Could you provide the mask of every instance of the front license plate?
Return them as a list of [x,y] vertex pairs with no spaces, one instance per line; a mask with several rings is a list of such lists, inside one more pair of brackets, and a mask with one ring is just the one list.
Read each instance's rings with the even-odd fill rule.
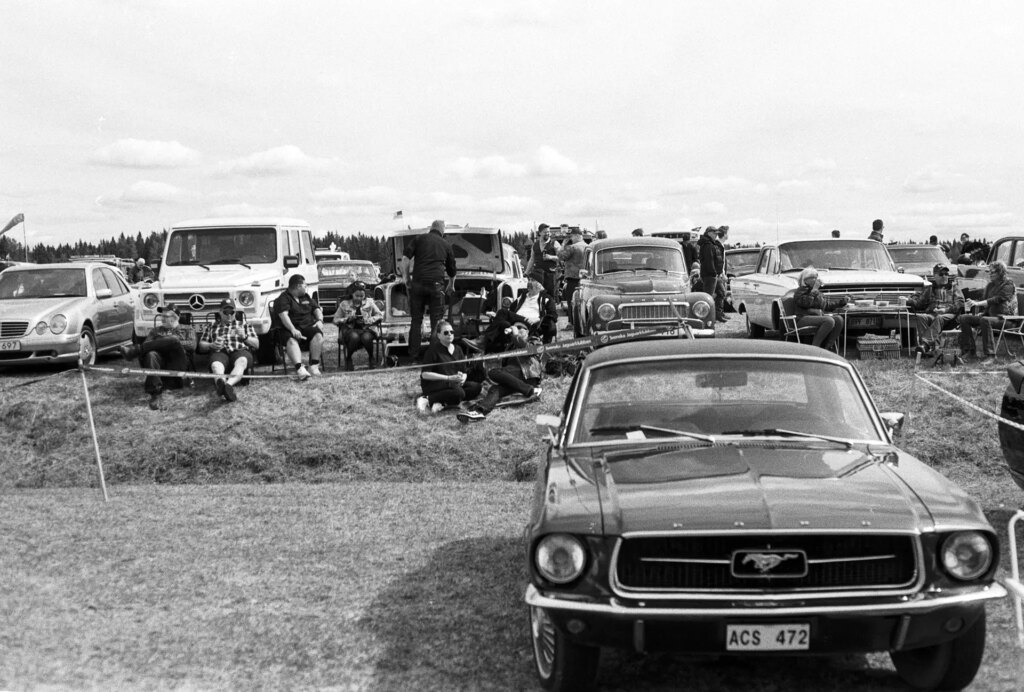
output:
[[882,318],[877,316],[871,316],[869,317],[849,317],[847,325],[848,328],[864,328],[873,329],[881,327]]
[[727,625],[726,638],[726,651],[784,651],[809,650],[810,626],[806,623],[802,624],[742,625]]
[[21,351],[21,345],[19,341],[0,341],[0,351]]

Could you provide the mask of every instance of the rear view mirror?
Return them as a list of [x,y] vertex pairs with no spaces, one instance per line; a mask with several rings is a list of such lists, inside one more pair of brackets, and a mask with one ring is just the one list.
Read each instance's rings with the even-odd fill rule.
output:
[[560,416],[549,414],[539,414],[535,419],[539,435],[545,440],[553,442],[557,431],[561,423]]
[[696,386],[703,389],[709,388],[741,387],[747,385],[747,373],[743,371],[723,371],[725,372],[702,373],[697,375],[696,380]]

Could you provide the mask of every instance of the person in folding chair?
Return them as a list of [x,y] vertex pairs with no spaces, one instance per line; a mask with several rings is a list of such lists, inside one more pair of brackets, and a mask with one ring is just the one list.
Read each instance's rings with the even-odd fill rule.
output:
[[377,326],[383,321],[384,315],[374,300],[366,295],[366,286],[364,282],[357,280],[349,285],[349,298],[341,301],[332,321],[339,327],[338,345],[344,354],[346,372],[354,369],[352,358],[355,352],[364,348],[368,355],[368,369],[375,368],[375,343],[378,337]]
[[[278,330],[277,338],[279,344],[285,348],[286,363],[291,363],[295,370],[294,378],[300,381],[308,380],[311,376],[321,376],[320,363],[323,340],[323,312],[317,301],[307,294],[304,276],[297,274],[290,277],[288,287],[274,302],[275,317],[282,328]],[[310,366],[308,370],[304,367],[301,352],[308,349]]]
[[[140,346],[131,345],[121,347],[120,354],[127,360],[138,356],[141,366],[146,369],[159,370],[186,371],[189,367],[189,354],[194,353],[196,346],[195,330],[190,326],[181,324],[179,310],[175,304],[169,304],[158,308],[158,324],[149,332]],[[147,375],[143,388],[149,396],[149,409],[160,410],[162,406],[162,394],[165,389],[180,389],[184,386],[192,387],[192,378],[152,375]]]
[[[492,384],[483,398],[457,413],[458,420],[463,423],[481,422],[496,408],[503,397],[513,394],[522,395],[522,403],[541,400],[542,389],[539,385],[543,374],[543,367],[539,356],[534,353],[505,358],[501,367],[488,370],[487,375]],[[522,349],[530,345],[537,345],[540,339],[530,336],[528,326],[521,321],[505,329],[511,338],[509,346],[510,350]]]
[[[258,337],[252,325],[236,316],[236,305],[232,299],[225,299],[220,302],[217,319],[206,327],[199,339],[199,347],[210,352],[210,371],[218,376],[214,381],[215,390],[218,396],[229,402],[237,401],[237,396],[234,387],[242,380],[248,367],[256,362],[253,353],[259,346]],[[229,369],[231,374],[224,375]]]
[[832,349],[837,340],[841,338],[844,330],[845,321],[841,315],[829,313],[848,304],[848,297],[832,298],[826,297],[820,290],[821,284],[817,270],[811,265],[802,270],[799,279],[799,286],[793,296],[796,309],[798,327],[817,325],[818,329],[812,340],[812,344],[827,349]]
[[1003,316],[1015,316],[1018,312],[1015,284],[1008,276],[1005,262],[998,260],[988,266],[989,280],[984,290],[984,299],[976,301],[969,299],[965,300],[965,309],[981,308],[983,312],[976,314],[965,314],[960,319],[960,342],[962,357],[965,361],[976,357],[976,330],[980,330],[984,355],[983,363],[991,362],[996,356],[993,328],[1003,325]]
[[509,321],[513,323],[517,321],[525,322],[529,328],[531,336],[538,336],[545,343],[550,343],[557,334],[557,310],[555,300],[544,288],[540,281],[533,279],[529,279],[527,291],[516,299],[509,308]]
[[960,288],[951,280],[949,267],[941,263],[934,266],[930,282],[919,295],[908,300],[907,305],[914,313],[918,341],[917,352],[927,356],[934,354],[943,330],[955,328],[958,318],[964,307],[964,297]]
[[421,360],[422,368],[420,375],[422,395],[416,401],[417,411],[422,414],[437,413],[448,407],[458,406],[461,402],[474,399],[479,395],[482,388],[481,383],[468,378],[470,366],[461,347],[454,343],[454,327],[449,321],[441,320],[438,325],[430,344],[425,351]]

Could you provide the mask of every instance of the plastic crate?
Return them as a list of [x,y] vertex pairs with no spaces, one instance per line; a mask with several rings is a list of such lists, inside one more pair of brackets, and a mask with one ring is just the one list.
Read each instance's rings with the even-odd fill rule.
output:
[[901,345],[899,339],[874,335],[866,335],[856,338],[857,347],[862,358],[869,357],[873,354],[873,357],[877,359],[893,359],[899,357]]

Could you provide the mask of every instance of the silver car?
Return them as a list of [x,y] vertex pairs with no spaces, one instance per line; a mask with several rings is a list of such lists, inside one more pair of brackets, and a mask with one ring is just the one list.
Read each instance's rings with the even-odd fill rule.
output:
[[96,356],[132,342],[137,297],[118,271],[102,262],[13,266],[0,273],[0,366],[70,362],[95,363]]

